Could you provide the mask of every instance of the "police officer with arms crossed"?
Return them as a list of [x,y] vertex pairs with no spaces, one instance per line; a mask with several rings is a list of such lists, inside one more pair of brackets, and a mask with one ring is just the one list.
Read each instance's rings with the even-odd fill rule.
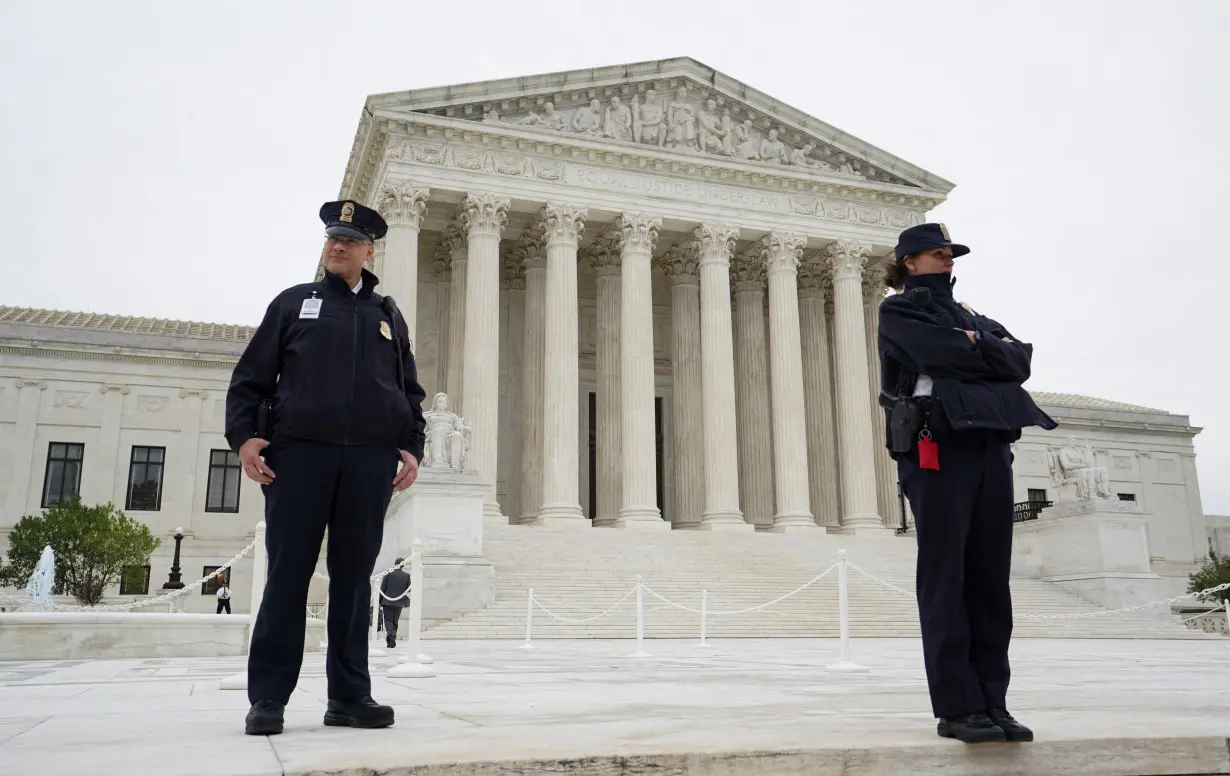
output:
[[1013,527],[1012,444],[1025,426],[1054,427],[1058,424],[1039,409],[1021,385],[1030,377],[1032,346],[1019,341],[1000,324],[953,300],[953,259],[969,253],[968,247],[952,243],[945,225],[930,222],[902,231],[885,284],[899,292],[886,298],[880,306],[878,347],[881,358],[881,404],[886,410],[888,445],[915,518],[918,548],[916,586],[929,692],[939,735],[967,742],[1033,740],[1033,733],[1006,710],[1006,696],[1010,675],[1008,653],[1013,621],[1009,581]]
[[[424,442],[423,398],[405,322],[391,300],[373,292],[379,279],[362,265],[373,256],[373,241],[384,237],[388,227],[378,212],[352,201],[327,202],[319,211],[327,236],[322,258],[326,271],[322,281],[293,286],[275,297],[235,368],[227,395],[226,438],[239,455],[246,474],[263,486],[267,529],[268,577],[249,651],[247,734],[264,735],[282,733],[284,708],[298,681],[304,647],[307,594],[326,528],[329,588],[326,725],[379,728],[394,724],[394,710],[373,701],[368,666],[369,579],[381,546],[384,514],[393,492],[410,487],[417,475]],[[262,423],[266,399],[271,400],[270,423]]]

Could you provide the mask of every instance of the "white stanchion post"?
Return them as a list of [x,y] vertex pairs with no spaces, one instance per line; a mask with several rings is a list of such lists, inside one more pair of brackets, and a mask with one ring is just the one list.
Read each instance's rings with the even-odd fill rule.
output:
[[638,574],[636,585],[636,616],[637,638],[637,649],[629,656],[635,658],[645,658],[651,656],[644,648],[644,626],[643,603],[643,584],[642,577]]
[[526,650],[537,650],[536,646],[532,644],[532,623],[534,604],[534,598],[533,589],[529,588],[527,596],[526,625],[525,628],[525,642],[519,649]]
[[700,622],[700,647],[707,647],[706,637],[707,623],[707,590],[703,590],[702,593]]
[[[1225,606],[1225,611],[1227,622],[1227,635],[1230,636],[1230,598],[1226,598],[1224,602]],[[1230,648],[1230,643],[1226,644],[1226,648]]]
[[380,606],[382,602],[380,587],[383,577],[371,582],[371,615],[369,623],[369,657],[385,656],[386,650],[379,645],[377,630],[377,621],[380,614]]
[[[250,653],[252,639],[265,587],[267,571],[267,561],[265,541],[266,525],[263,520],[256,524],[252,560],[252,580],[250,598],[250,609],[249,622],[246,634],[245,656]],[[245,666],[245,670],[220,680],[219,690],[247,690],[247,672]]]
[[416,538],[412,544],[410,561],[411,567],[410,609],[407,625],[408,633],[407,660],[392,667],[385,674],[391,678],[430,678],[436,676],[435,670],[429,666],[431,659],[420,653],[423,589],[423,575],[421,541]]
[[841,650],[840,661],[826,668],[830,671],[848,673],[866,673],[868,669],[850,661],[848,610],[848,578],[846,550],[842,549],[838,554],[839,615],[839,621]]
[[322,613],[322,619],[326,622],[325,633],[319,645],[321,649],[327,650],[328,644],[328,626],[329,600],[329,594],[326,589],[326,598]]

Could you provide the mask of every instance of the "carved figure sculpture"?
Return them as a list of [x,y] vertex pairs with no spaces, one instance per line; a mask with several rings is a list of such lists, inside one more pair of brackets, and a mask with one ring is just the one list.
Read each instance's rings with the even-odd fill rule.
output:
[[812,142],[807,142],[802,148],[792,151],[789,156],[789,162],[793,165],[809,168],[814,166],[808,158],[808,156],[815,146]]
[[598,99],[592,99],[588,106],[582,106],[574,112],[570,129],[576,133],[597,136],[601,134],[602,124],[602,111]]
[[1075,487],[1077,499],[1081,501],[1089,501],[1094,499],[1111,498],[1109,479],[1106,469],[1096,465],[1096,459],[1093,451],[1086,440],[1081,445],[1074,436],[1068,436],[1064,447],[1047,451],[1052,481],[1060,488],[1071,483]]
[[432,409],[424,413],[425,427],[425,440],[422,466],[443,468],[464,471],[468,463],[471,433],[471,428],[462,418],[448,409],[448,396],[441,391],[433,397]]
[[742,123],[735,125],[733,135],[733,155],[737,158],[749,160],[759,160],[759,154],[755,137],[752,131],[752,123],[751,119],[745,119]]
[[618,96],[612,96],[605,112],[603,127],[603,136],[617,140],[630,141],[633,139],[632,113],[629,107],[622,104]]
[[656,92],[652,89],[646,89],[643,103],[639,103],[634,99],[632,106],[633,112],[633,128],[635,138],[641,143],[660,146],[664,146],[667,135],[667,129],[665,125],[665,110],[664,103],[656,97]]
[[540,117],[537,113],[532,112],[527,116],[517,121],[516,124],[524,126],[544,126],[549,129],[562,132],[566,126],[566,122],[563,116],[556,112],[552,102],[545,102],[543,106],[544,113]]
[[770,129],[767,138],[761,142],[759,150],[759,157],[761,161],[775,163],[784,164],[788,162],[788,152],[784,143],[778,139],[778,133],[776,129]]
[[669,144],[674,147],[696,148],[696,108],[687,101],[687,86],[680,86],[677,91],[676,99],[670,103],[668,111]]
[[729,132],[722,128],[720,119],[716,110],[716,101],[711,99],[706,102],[706,108],[700,112],[697,123],[698,129],[698,146],[701,151],[719,154],[728,155],[729,141]]

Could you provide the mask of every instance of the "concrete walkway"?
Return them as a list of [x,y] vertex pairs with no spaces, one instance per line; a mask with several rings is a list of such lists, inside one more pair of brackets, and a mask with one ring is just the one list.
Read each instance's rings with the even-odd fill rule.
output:
[[1230,774],[1230,641],[1016,640],[1011,709],[1038,733],[1036,743],[969,746],[936,738],[927,702],[919,644],[915,639],[854,641],[853,660],[870,669],[868,674],[839,674],[824,670],[838,659],[837,642],[825,640],[740,640],[713,642],[704,650],[692,642],[646,642],[650,658],[629,658],[636,644],[626,641],[543,641],[536,652],[521,651],[515,642],[427,642],[438,675],[431,679],[389,680],[382,674],[395,658],[373,658],[376,699],[396,706],[397,724],[380,732],[325,728],[321,721],[326,695],[322,655],[307,656],[300,685],[287,711],[286,734],[270,738],[243,736],[246,693],[218,690],[218,680],[243,668],[241,659],[181,659],[0,663],[0,775],[147,774],[154,776],[270,776],[284,774],[505,774],[522,773],[617,774],[651,772],[665,776],[940,774]]

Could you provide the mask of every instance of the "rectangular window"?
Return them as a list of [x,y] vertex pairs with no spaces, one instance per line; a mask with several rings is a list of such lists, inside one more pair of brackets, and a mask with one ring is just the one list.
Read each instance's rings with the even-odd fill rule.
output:
[[132,446],[129,482],[126,509],[133,511],[156,511],[160,510],[165,454],[165,447]]
[[1117,496],[1119,501],[1123,501],[1136,502],[1136,495],[1131,493],[1118,493]]
[[120,581],[120,595],[143,595],[148,594],[151,567],[147,565],[124,566]]
[[70,443],[50,442],[46,466],[42,502],[41,507],[46,508],[53,507],[79,494],[84,445],[79,443]]
[[1038,489],[1030,488],[1028,492],[1027,498],[1029,502],[1043,502],[1047,501],[1047,493],[1046,489]]
[[[219,566],[203,566],[202,577],[209,576],[208,580],[202,584],[201,591],[201,595],[216,595],[217,591],[219,587],[216,572]],[[228,568],[223,573],[223,579],[229,587],[230,582],[230,569]]]
[[207,486],[206,512],[238,513],[239,507],[241,464],[237,454],[229,450],[211,450]]

